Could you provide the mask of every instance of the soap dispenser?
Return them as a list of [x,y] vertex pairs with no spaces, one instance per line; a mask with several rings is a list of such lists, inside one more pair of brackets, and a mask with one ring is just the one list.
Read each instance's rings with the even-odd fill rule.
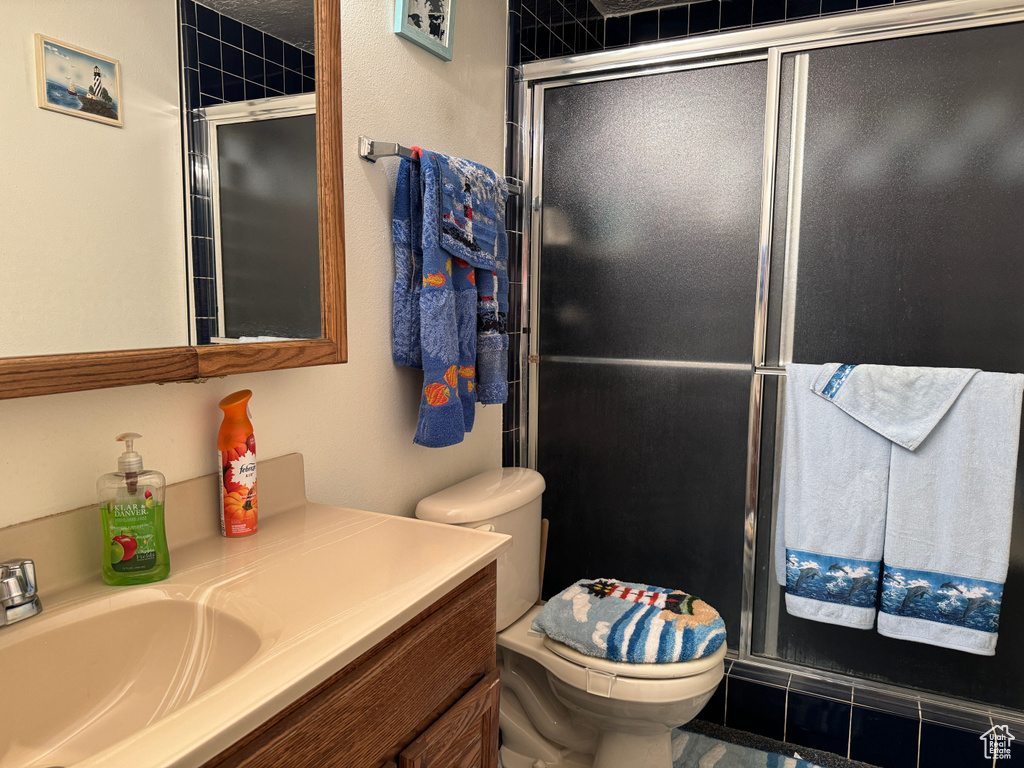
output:
[[133,443],[142,436],[135,433],[123,433],[115,439],[125,444],[125,450],[118,460],[118,471],[101,476],[97,483],[104,539],[102,563],[102,572],[105,583],[112,585],[128,585],[154,582],[166,578],[169,573],[169,557],[164,524],[164,503],[165,481],[163,474],[153,470],[144,470],[142,457],[134,451]]

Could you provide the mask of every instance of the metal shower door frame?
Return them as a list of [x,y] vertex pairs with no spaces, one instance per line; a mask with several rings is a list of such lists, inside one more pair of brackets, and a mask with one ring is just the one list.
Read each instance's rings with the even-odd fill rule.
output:
[[[536,469],[539,392],[538,378],[540,326],[539,297],[543,187],[544,94],[550,89],[593,82],[761,60],[768,62],[754,336],[752,346],[747,469],[742,547],[744,551],[739,650],[729,655],[751,664],[786,672],[804,674],[837,683],[905,695],[910,689],[752,654],[757,525],[764,377],[784,377],[792,346],[792,312],[795,300],[796,247],[790,248],[790,234],[798,228],[787,227],[782,303],[783,317],[778,364],[769,365],[765,359],[768,324],[768,299],[778,146],[778,118],[782,90],[781,69],[783,55],[823,48],[1024,21],[1024,4],[1019,0],[938,0],[851,14],[822,18],[523,64],[521,80],[517,83],[523,141],[520,147],[524,180],[521,232],[530,233],[522,248],[523,274],[522,317],[529,318],[529,333],[523,336],[522,368],[524,372],[520,416],[521,449],[527,465]],[[913,690],[912,695],[922,700],[964,708],[963,699]],[[799,215],[799,185],[791,178],[786,210],[791,222]],[[806,68],[797,65],[794,79],[795,99],[806,82]],[[781,439],[783,387],[779,388],[775,439]],[[790,162],[800,162],[798,149],[791,151]],[[774,478],[765,478],[778,484],[778,466]],[[986,708],[994,715],[998,708]]]

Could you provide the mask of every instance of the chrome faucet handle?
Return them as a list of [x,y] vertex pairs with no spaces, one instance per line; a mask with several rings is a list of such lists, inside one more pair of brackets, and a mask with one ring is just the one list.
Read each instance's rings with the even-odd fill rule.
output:
[[30,601],[36,596],[37,586],[34,562],[28,558],[0,563],[0,605],[7,607],[15,607]]

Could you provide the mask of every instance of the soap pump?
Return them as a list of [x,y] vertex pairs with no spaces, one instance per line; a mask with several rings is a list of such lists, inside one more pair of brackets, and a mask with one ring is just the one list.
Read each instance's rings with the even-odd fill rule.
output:
[[144,470],[142,456],[134,450],[133,442],[142,436],[135,433],[123,433],[115,439],[124,443],[125,451],[118,457],[118,471],[102,475],[97,482],[104,541],[102,560],[103,581],[112,585],[142,584],[162,580],[169,575],[169,557],[164,524],[164,505],[165,477],[158,471]]

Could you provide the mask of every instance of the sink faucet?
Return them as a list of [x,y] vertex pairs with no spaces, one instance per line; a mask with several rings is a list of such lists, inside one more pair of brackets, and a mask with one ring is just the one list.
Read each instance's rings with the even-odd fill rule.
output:
[[0,563],[0,627],[15,623],[39,614],[43,609],[37,593],[35,566],[31,559],[21,559]]

